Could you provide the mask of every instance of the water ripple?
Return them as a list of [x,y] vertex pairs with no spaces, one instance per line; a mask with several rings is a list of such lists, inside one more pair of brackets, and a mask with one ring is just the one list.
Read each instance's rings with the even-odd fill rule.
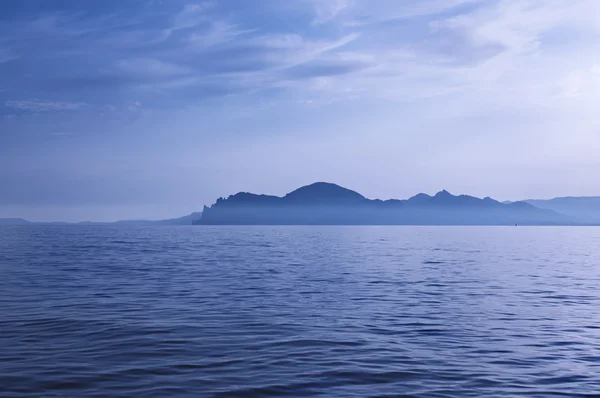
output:
[[0,396],[15,397],[268,397],[482,397],[595,397],[600,391],[600,317],[598,228],[262,227],[198,227],[26,226],[0,228]]

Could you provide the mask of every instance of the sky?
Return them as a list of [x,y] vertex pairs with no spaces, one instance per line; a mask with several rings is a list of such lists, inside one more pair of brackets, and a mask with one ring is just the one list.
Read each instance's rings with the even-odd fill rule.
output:
[[21,217],[37,221],[64,221],[170,218],[198,211],[218,198],[242,191],[280,195],[315,181],[335,182],[372,198],[406,198],[420,192],[434,193],[440,190],[502,200],[600,195],[600,116],[600,3],[596,0],[216,0],[102,0],[4,0],[0,2],[0,217]]

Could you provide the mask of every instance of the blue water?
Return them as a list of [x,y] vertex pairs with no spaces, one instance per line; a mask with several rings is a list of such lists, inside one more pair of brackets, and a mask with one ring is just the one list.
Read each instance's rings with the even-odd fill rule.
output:
[[0,397],[309,397],[505,397],[600,396],[600,384],[600,228],[447,227],[143,227],[27,226],[0,228]]

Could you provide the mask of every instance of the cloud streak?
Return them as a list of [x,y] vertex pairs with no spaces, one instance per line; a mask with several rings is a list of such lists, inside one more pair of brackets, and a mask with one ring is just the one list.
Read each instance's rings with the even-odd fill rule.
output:
[[35,112],[55,112],[74,111],[81,110],[87,107],[87,105],[83,103],[57,102],[38,100],[14,100],[10,101],[6,101],[5,106],[16,109],[17,110]]
[[14,60],[18,58],[18,56],[6,49],[0,47],[0,64]]
[[[498,0],[434,0],[412,1],[307,0],[289,8],[277,6],[275,2],[264,3],[286,24],[263,20],[243,4],[212,2],[172,3],[132,10],[126,9],[97,14],[71,10],[54,11],[10,22],[10,29],[16,33],[8,36],[0,49],[0,66],[19,63],[25,67],[22,76],[4,77],[2,98],[8,106],[25,111],[59,111],[83,109],[70,104],[89,103],[96,106],[119,106],[149,94],[156,97],[143,102],[153,104],[162,101],[164,107],[180,106],[179,98],[188,104],[229,95],[278,91],[284,95],[303,99],[316,93],[326,102],[352,97],[404,100],[480,92],[497,92],[500,103],[510,90],[526,92],[524,97],[548,95],[554,99],[562,89],[573,99],[580,92],[581,68],[589,70],[599,62],[591,59],[576,69],[563,60],[541,75],[528,74],[527,70],[543,63],[560,59],[578,37],[597,37],[600,27],[592,16],[599,6],[592,0],[550,0],[545,2]],[[14,100],[23,91],[31,92],[34,97],[47,98],[47,104]],[[41,48],[33,49],[33,41],[19,47],[16,39],[20,36],[35,38]],[[292,19],[303,3],[306,20]],[[592,49],[597,43],[590,39],[588,43],[581,41],[577,44]],[[544,87],[541,79],[554,80],[553,88]],[[33,66],[46,64],[47,75]],[[64,91],[72,96],[65,101]]]

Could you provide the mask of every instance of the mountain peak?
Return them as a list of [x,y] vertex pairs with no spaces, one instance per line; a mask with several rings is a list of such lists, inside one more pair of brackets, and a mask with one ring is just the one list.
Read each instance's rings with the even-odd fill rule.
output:
[[285,195],[284,199],[295,201],[310,201],[357,202],[367,199],[357,192],[347,189],[336,184],[324,182],[317,182],[312,184],[299,188]]
[[411,204],[424,204],[430,201],[433,198],[429,195],[424,193],[420,193],[408,199],[407,202]]
[[501,203],[496,200],[488,196],[489,197],[486,197],[482,200],[486,203],[495,204],[499,204]]
[[451,193],[444,189],[444,190],[441,191],[435,194],[437,195],[433,196],[436,198],[446,198],[455,197]]
[[416,199],[429,199],[432,197],[429,195],[424,193],[420,193],[415,195],[410,198],[409,199],[409,200]]

